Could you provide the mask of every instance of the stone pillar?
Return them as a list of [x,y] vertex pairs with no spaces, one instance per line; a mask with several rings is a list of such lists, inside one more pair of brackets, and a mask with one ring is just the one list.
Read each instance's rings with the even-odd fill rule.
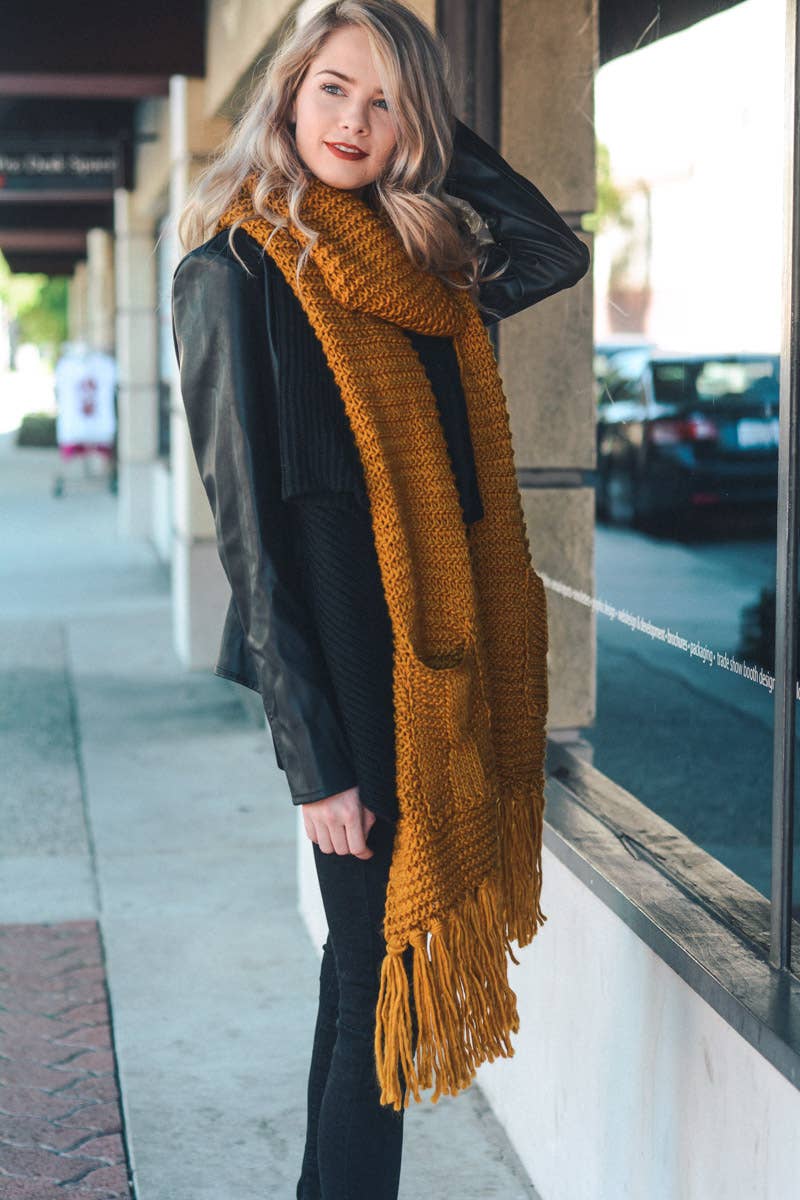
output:
[[131,192],[116,188],[114,198],[117,326],[118,408],[118,520],[120,533],[127,537],[150,538],[153,526],[154,467],[158,456],[158,404],[156,324],[154,315],[156,296],[153,223],[136,215]]
[[88,341],[87,294],[87,265],[85,260],[76,263],[72,277],[68,282],[68,340],[75,342],[80,341]]
[[[594,526],[595,408],[593,377],[593,291],[591,270],[578,284],[500,323],[498,355],[509,405],[524,508],[534,564],[539,572],[589,594],[594,592]],[[502,153],[516,169],[533,181],[593,251],[592,236],[580,230],[580,216],[595,208],[593,65],[596,42],[596,7],[583,0],[566,0],[557,6],[542,0],[503,0],[501,31],[502,77]],[[551,591],[547,592],[550,633],[550,711],[548,729],[553,737],[569,740],[594,718],[596,677],[595,617],[591,609]]]
[[[173,540],[171,561],[174,645],[181,661],[190,668],[210,667],[215,660],[230,590],[219,560],[212,515],[192,451],[175,362],[172,390],[170,438],[171,445]],[[196,174],[228,130],[227,122],[218,119],[208,120],[203,115],[204,81],[175,75],[170,82],[170,210],[176,261],[181,257],[175,225]]]
[[113,236],[106,230],[99,227],[87,231],[87,340],[93,349],[113,354],[115,350],[115,318]]

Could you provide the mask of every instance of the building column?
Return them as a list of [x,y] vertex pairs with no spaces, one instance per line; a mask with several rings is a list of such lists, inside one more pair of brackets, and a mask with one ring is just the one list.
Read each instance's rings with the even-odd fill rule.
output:
[[[578,284],[502,322],[499,331],[500,364],[509,405],[522,498],[534,565],[545,576],[590,595],[594,594],[594,536],[595,398],[593,374],[593,284],[591,270]],[[502,113],[500,153],[538,186],[593,253],[592,235],[581,231],[581,215],[595,209],[593,78],[597,13],[580,0],[553,5],[543,0],[503,0],[501,10]],[[596,661],[594,610],[550,589],[547,594],[550,635],[549,667],[551,684],[548,734],[556,740],[573,741],[577,730],[592,723],[595,713]]]
[[88,325],[87,310],[88,304],[87,285],[87,265],[85,260],[76,263],[73,275],[68,282],[68,297],[67,308],[68,330],[68,340],[75,342],[83,341],[88,343]]
[[154,467],[158,457],[158,391],[156,325],[154,317],[156,290],[153,223],[135,214],[132,193],[120,187],[114,193],[118,393],[118,528],[123,537],[150,538],[153,526]]
[[[193,454],[180,388],[176,361],[172,385],[170,435],[173,521],[171,566],[174,646],[181,661],[190,668],[210,667],[215,661],[230,591],[218,555],[213,517]],[[170,210],[176,266],[183,253],[177,238],[176,224],[194,177],[228,130],[227,121],[206,118],[203,111],[204,81],[175,75],[170,81]]]
[[87,339],[91,348],[113,355],[115,350],[115,305],[114,282],[113,237],[107,230],[100,228],[92,228],[87,233],[86,290],[87,300]]

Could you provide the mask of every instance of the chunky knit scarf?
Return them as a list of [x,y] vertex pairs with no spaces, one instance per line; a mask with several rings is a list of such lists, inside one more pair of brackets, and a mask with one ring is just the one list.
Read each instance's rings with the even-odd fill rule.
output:
[[[217,232],[244,216],[243,229],[265,247],[298,297],[334,373],[364,468],[378,561],[393,632],[393,686],[399,816],[386,895],[383,957],[375,1027],[375,1060],[381,1103],[399,1109],[436,1082],[432,1102],[468,1087],[481,1062],[515,1054],[508,1036],[520,1028],[516,997],[507,980],[507,955],[518,964],[509,939],[526,946],[546,918],[540,907],[547,674],[547,614],[543,583],[533,567],[515,470],[507,406],[490,338],[470,296],[414,265],[389,219],[352,193],[313,178],[300,206],[304,221],[321,235],[296,282],[296,263],[305,238],[291,221],[287,230],[251,213],[252,173],[237,198],[219,220]],[[436,403],[426,372],[403,329],[453,338],[462,379],[485,517],[466,529]],[[274,188],[266,200],[271,211],[288,217],[285,189]],[[413,966],[410,992],[403,952],[411,945]]]

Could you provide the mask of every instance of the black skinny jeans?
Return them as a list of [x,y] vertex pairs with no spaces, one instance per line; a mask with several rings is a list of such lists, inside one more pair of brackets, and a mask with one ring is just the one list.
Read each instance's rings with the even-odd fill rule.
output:
[[[312,844],[329,934],[323,947],[318,1009],[308,1081],[308,1122],[302,1170],[296,1193],[297,1200],[396,1200],[400,1177],[404,1110],[380,1105],[374,1054],[374,1026],[385,942],[381,931],[398,808],[396,792],[394,725],[392,697],[392,630],[383,590],[368,508],[347,491],[304,495],[288,506],[303,585],[317,626],[351,748],[362,802],[379,817],[369,832],[367,844],[375,852],[370,860],[324,852]],[[405,959],[413,1001],[411,947]],[[416,1046],[416,1020],[412,1005],[412,1032]]]
[[[313,851],[329,931],[321,962],[319,1003],[308,1082],[308,1118],[305,1151],[295,1200],[397,1200],[402,1156],[404,1110],[381,1105],[374,1056],[375,1015],[385,943],[381,930],[395,825],[379,817],[368,834],[367,844],[375,853],[366,861],[351,855],[326,854],[313,842]],[[411,947],[404,959],[412,988]],[[417,1029],[412,1005],[414,1047]]]

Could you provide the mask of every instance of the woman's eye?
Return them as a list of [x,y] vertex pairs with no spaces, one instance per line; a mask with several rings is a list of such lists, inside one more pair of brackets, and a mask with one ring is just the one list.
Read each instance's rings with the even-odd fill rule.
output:
[[[334,88],[340,91],[342,90],[340,85],[329,83],[323,83],[320,89],[324,91],[329,88]],[[377,104],[386,105],[384,111],[388,111],[388,102],[382,98],[376,101]]]

